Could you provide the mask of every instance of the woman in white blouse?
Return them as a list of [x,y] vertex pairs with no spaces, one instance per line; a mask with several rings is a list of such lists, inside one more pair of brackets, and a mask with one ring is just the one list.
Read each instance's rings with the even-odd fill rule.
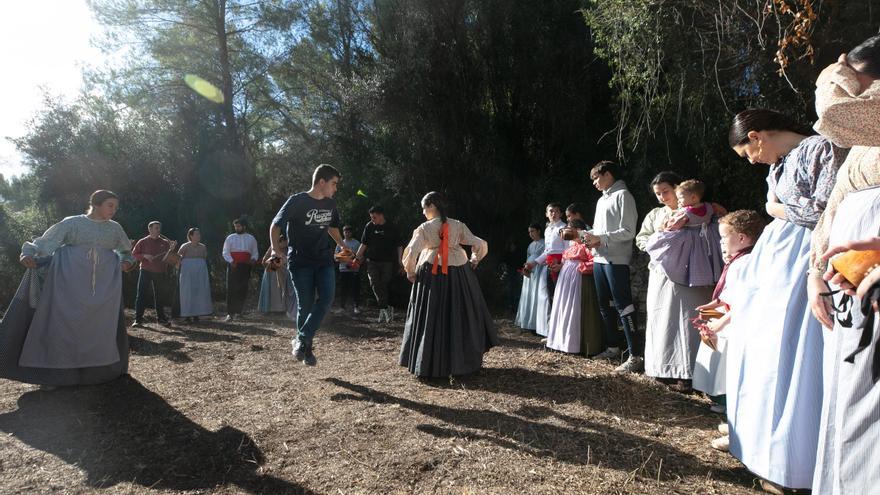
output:
[[[403,264],[410,282],[414,283],[409,303],[400,358],[400,364],[419,377],[442,377],[468,374],[480,370],[483,354],[497,343],[497,334],[473,269],[486,254],[489,247],[485,241],[473,235],[464,223],[446,216],[446,200],[440,192],[430,192],[422,199],[421,204],[426,221],[414,230],[412,238],[403,253]],[[470,245],[473,253],[469,259],[462,245]]]

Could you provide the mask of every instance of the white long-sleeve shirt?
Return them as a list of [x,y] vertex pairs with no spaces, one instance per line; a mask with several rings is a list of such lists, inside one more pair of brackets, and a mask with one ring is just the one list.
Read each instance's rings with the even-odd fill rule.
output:
[[568,246],[568,241],[563,240],[559,234],[559,230],[566,227],[566,223],[560,220],[554,223],[549,223],[545,229],[544,234],[544,251],[533,261],[538,264],[544,264],[548,256],[552,254],[562,254]]
[[257,242],[253,235],[246,233],[242,234],[232,233],[225,239],[222,251],[222,256],[227,263],[232,263],[233,259],[230,253],[237,252],[249,252],[251,256],[252,261],[259,259],[259,252]]

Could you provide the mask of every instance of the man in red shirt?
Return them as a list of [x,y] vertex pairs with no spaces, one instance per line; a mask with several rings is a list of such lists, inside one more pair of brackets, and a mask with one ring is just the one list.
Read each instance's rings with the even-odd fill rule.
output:
[[166,301],[168,292],[167,288],[168,280],[165,272],[166,264],[162,261],[167,252],[176,247],[177,242],[164,238],[161,234],[161,223],[157,221],[151,221],[148,225],[149,235],[137,241],[132,251],[133,256],[140,262],[140,268],[135,306],[136,310],[135,320],[132,326],[138,327],[143,325],[143,316],[145,309],[147,290],[151,290],[159,323],[165,325],[169,323],[164,311],[164,305]]

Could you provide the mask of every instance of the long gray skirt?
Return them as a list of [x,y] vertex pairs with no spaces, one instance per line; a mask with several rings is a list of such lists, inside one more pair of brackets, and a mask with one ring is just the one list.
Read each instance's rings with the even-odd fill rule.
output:
[[289,293],[293,292],[290,272],[285,266],[275,271],[264,270],[261,281],[261,287],[258,302],[258,311],[264,313],[286,312],[289,304],[288,298],[296,296]]
[[680,379],[692,379],[697,354],[700,344],[699,333],[692,326],[690,319],[697,316],[696,307],[711,301],[713,287],[691,287],[673,282],[661,267],[653,264],[650,270],[646,305],[647,316],[645,352],[645,375],[650,377]]
[[203,316],[213,314],[213,306],[211,298],[211,292],[206,260],[202,258],[183,258],[181,262],[179,280],[180,310],[180,316],[184,317]]
[[449,266],[447,275],[431,273],[431,263],[425,263],[417,271],[416,280],[411,293],[400,356],[400,365],[408,367],[410,372],[421,377],[444,377],[452,375],[465,375],[479,370],[482,365],[483,354],[498,343],[497,334],[475,274],[469,265]]
[[58,386],[98,384],[112,380],[127,372],[129,347],[122,311],[121,292],[121,272],[116,254],[107,249],[97,249],[90,255],[89,248],[81,246],[65,246],[55,252],[35,307],[31,305],[34,279],[32,271],[26,273],[0,325],[0,377],[28,383]]
[[[812,487],[813,493],[835,495],[873,493],[880,491],[880,469],[877,465],[877,446],[880,442],[880,381],[874,382],[872,372],[874,354],[880,351],[880,315],[875,314],[871,338],[867,348],[855,354],[850,362],[845,359],[859,347],[866,318],[861,310],[862,300],[839,293],[834,296],[834,304],[843,311],[836,313],[834,331],[822,330],[826,342],[824,366],[825,379],[819,435],[819,444]],[[876,236],[880,227],[880,187],[849,193],[840,205],[834,220],[830,237],[830,245]]]

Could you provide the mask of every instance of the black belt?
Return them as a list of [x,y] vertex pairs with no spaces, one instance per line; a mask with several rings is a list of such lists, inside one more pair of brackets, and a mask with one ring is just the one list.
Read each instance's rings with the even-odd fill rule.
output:
[[[866,349],[871,346],[873,340],[875,313],[873,305],[880,300],[880,282],[871,287],[871,288],[862,300],[861,308],[864,318],[861,328],[862,332],[858,346],[853,352],[846,357],[844,361],[850,363],[854,363],[855,356]],[[875,384],[880,376],[880,354],[875,347],[874,352],[872,366],[872,379]]]

